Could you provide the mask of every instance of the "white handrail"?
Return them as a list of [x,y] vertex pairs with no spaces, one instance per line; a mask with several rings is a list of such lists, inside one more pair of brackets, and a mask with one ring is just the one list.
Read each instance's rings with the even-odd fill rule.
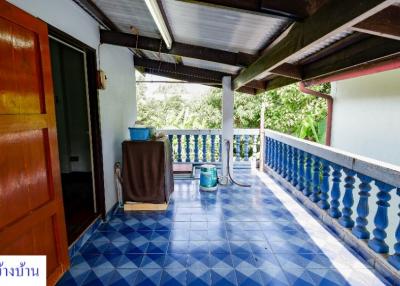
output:
[[[395,165],[345,151],[306,140],[300,139],[296,137],[268,129],[265,129],[265,136],[282,142],[336,164],[363,174],[391,185],[400,189],[400,166]],[[163,129],[158,131],[162,132],[168,135],[221,135],[222,131],[219,129]],[[234,135],[259,135],[259,129],[234,129]]]
[[400,188],[400,167],[392,164],[373,159],[348,152],[313,142],[305,140],[289,135],[266,129],[265,132],[265,136],[279,141],[301,150],[329,161],[346,168],[368,176],[372,178],[386,183],[398,188]]
[[[156,131],[161,132],[170,135],[222,135],[222,130],[220,129],[161,129]],[[256,135],[260,134],[258,129],[234,129],[234,135]]]

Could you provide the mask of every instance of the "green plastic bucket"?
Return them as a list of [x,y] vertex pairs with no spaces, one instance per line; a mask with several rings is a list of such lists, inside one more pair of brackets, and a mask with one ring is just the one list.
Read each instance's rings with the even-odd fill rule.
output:
[[217,190],[218,179],[217,178],[217,168],[213,165],[202,165],[200,168],[200,189],[204,191],[213,191]]

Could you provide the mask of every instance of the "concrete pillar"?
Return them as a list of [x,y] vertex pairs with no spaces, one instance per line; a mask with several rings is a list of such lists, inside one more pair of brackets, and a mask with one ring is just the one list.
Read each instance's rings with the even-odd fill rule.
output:
[[222,150],[222,173],[223,177],[227,177],[227,160],[228,156],[225,142],[229,139],[230,145],[230,152],[229,156],[230,164],[230,171],[232,175],[233,167],[233,123],[234,101],[234,97],[232,87],[231,76],[225,76],[222,80],[223,89],[222,104],[222,145],[223,143]]

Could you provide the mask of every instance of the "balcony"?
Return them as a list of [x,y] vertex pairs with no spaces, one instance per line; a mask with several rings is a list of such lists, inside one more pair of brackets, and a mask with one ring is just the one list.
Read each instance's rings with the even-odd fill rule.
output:
[[[106,222],[102,223],[72,259],[72,269],[60,280],[60,285],[211,285],[399,285],[399,250],[400,230],[397,226],[399,218],[388,214],[394,210],[388,206],[399,198],[393,193],[396,188],[398,196],[400,170],[393,166],[357,156],[269,130],[265,130],[265,173],[250,167],[260,149],[258,130],[235,130],[234,144],[235,176],[238,181],[252,184],[251,188],[242,188],[234,185],[220,186],[217,192],[199,192],[197,179],[175,180],[175,190],[166,212],[145,212],[125,213],[117,208]],[[219,164],[221,149],[220,130],[164,130],[173,144],[174,160],[178,163],[200,164],[204,162]]]
[[[221,162],[222,144],[222,130],[218,129],[197,130],[169,129],[170,130],[164,129],[159,131],[167,135],[172,146],[174,163],[188,163],[196,165],[206,163],[210,163],[219,165]],[[234,166],[237,167],[250,167],[252,162],[253,162],[259,157],[260,147],[259,129],[234,129],[234,140],[233,144]]]

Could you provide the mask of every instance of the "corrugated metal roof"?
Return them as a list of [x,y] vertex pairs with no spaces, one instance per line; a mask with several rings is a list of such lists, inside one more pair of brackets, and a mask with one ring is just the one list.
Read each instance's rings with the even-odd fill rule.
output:
[[140,35],[156,38],[160,38],[160,35],[151,15],[146,6],[143,0],[93,0],[93,1],[123,32],[131,32],[130,27],[133,26],[138,30]]
[[258,14],[240,12],[239,10],[228,10],[217,7],[205,6],[197,4],[171,0],[163,0],[162,3],[170,25],[175,41],[185,43],[235,52],[242,52],[254,54],[265,45],[265,43],[275,35],[279,31],[289,23],[285,20]]
[[203,60],[194,59],[190,58],[182,57],[182,62],[184,65],[196,67],[205,69],[218,71],[230,74],[235,74],[241,69],[238,67],[225,64],[212,62]]

